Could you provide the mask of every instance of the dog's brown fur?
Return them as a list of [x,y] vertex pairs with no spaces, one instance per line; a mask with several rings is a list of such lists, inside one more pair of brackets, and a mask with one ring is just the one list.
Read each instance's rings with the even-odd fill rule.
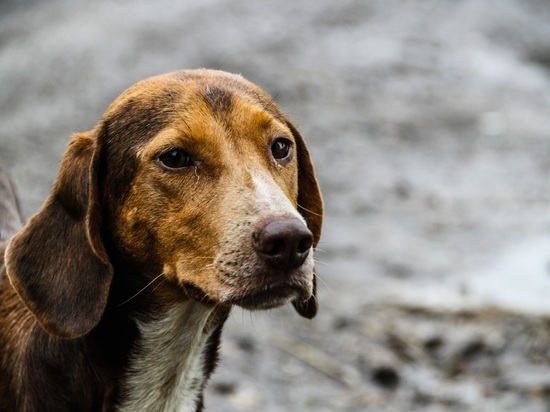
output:
[[[253,309],[274,307],[291,300],[299,314],[311,319],[317,311],[312,253],[296,268],[274,269],[254,250],[254,233],[276,219],[286,222],[300,218],[311,231],[313,248],[319,240],[322,222],[322,201],[309,156],[301,135],[268,95],[241,77],[217,71],[199,70],[178,72],[151,78],[132,86],[115,101],[92,131],[74,135],[64,156],[53,190],[38,213],[16,234],[21,225],[11,185],[0,171],[0,256],[6,255],[0,266],[0,411],[105,411],[131,409],[132,402],[150,401],[156,410],[167,410],[179,404],[201,411],[204,385],[215,366],[221,329],[232,305]],[[143,359],[151,360],[153,369],[157,364],[151,338],[157,324],[173,317],[180,330],[169,343],[177,350],[178,335],[198,337],[189,340],[196,349],[180,368],[159,381],[159,393],[142,393],[148,370],[135,370]],[[174,149],[184,149],[194,161],[182,170],[166,170],[158,156]],[[269,148],[278,137],[290,142],[294,154],[283,161],[274,159]],[[196,399],[178,399],[178,387],[196,395]]]

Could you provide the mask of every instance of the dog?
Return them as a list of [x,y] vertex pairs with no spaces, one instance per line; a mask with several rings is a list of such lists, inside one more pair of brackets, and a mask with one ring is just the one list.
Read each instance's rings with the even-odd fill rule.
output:
[[122,93],[109,107],[93,131],[72,135],[51,192],[39,211],[23,226],[12,186],[4,171],[0,171],[0,274],[0,411],[202,411],[204,388],[217,363],[221,330],[234,304],[249,310],[270,309],[291,302],[300,316],[313,319],[317,311],[316,282],[313,253],[321,234],[324,205],[309,155],[302,136],[269,95],[243,77],[214,70],[200,69],[166,74],[143,80]]

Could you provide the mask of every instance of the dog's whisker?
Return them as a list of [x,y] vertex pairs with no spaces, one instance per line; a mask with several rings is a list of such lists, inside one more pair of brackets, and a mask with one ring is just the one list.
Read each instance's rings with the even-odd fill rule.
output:
[[318,264],[327,266],[331,266],[332,265],[328,262],[315,258],[313,259],[315,264]]
[[164,284],[167,280],[166,278],[163,278],[161,282],[160,281],[156,287],[155,285],[155,288],[150,292],[152,293],[157,290],[160,286]]
[[299,204],[298,203],[298,207],[302,209],[303,210],[307,211],[307,212],[312,214],[316,216],[322,217],[322,214],[317,213]]
[[[316,273],[314,274],[315,278],[328,290],[332,292],[332,289],[323,278]],[[315,299],[317,299],[317,296],[315,296]]]
[[131,297],[125,301],[117,305],[117,307],[123,306],[124,305],[129,302],[135,298],[143,292],[152,284],[164,274],[162,272],[161,274],[157,276],[152,280],[144,287]]

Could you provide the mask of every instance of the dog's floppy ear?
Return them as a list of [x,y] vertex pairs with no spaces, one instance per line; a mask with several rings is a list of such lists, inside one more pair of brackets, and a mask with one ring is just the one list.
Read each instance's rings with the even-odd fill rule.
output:
[[[311,159],[303,138],[295,127],[287,120],[287,125],[291,130],[296,142],[296,146],[298,165],[298,210],[304,218],[308,227],[313,235],[313,247],[316,247],[320,239],[323,220],[323,202]],[[317,300],[317,281],[316,276],[314,273],[312,297],[305,301],[294,301],[293,304],[297,312],[304,317],[310,319],[316,315],[318,307]]]
[[9,278],[16,291],[44,329],[52,335],[67,338],[74,338],[84,335],[97,325],[104,312],[112,278],[112,268],[102,242],[100,230],[96,171],[99,160],[95,131],[74,135],[63,158],[57,178],[51,193],[40,210],[11,241],[6,252],[6,267]]

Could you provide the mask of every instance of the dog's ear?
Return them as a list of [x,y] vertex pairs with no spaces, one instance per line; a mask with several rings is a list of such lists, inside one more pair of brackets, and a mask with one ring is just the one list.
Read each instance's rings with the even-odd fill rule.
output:
[[74,135],[63,158],[59,172],[51,193],[40,210],[11,241],[6,252],[6,265],[8,277],[20,297],[42,326],[50,334],[65,338],[74,338],[84,335],[97,325],[103,314],[108,297],[113,271],[103,244],[100,229],[100,207],[98,203],[97,168],[99,161],[95,131]]
[[[313,247],[316,247],[321,235],[323,219],[323,202],[311,159],[303,138],[294,125],[287,120],[287,125],[295,137],[298,165],[298,210],[304,218],[308,227],[313,235]],[[310,319],[316,315],[318,307],[317,298],[317,281],[316,276],[314,273],[312,297],[305,301],[294,301],[293,304],[297,312],[304,317]]]

